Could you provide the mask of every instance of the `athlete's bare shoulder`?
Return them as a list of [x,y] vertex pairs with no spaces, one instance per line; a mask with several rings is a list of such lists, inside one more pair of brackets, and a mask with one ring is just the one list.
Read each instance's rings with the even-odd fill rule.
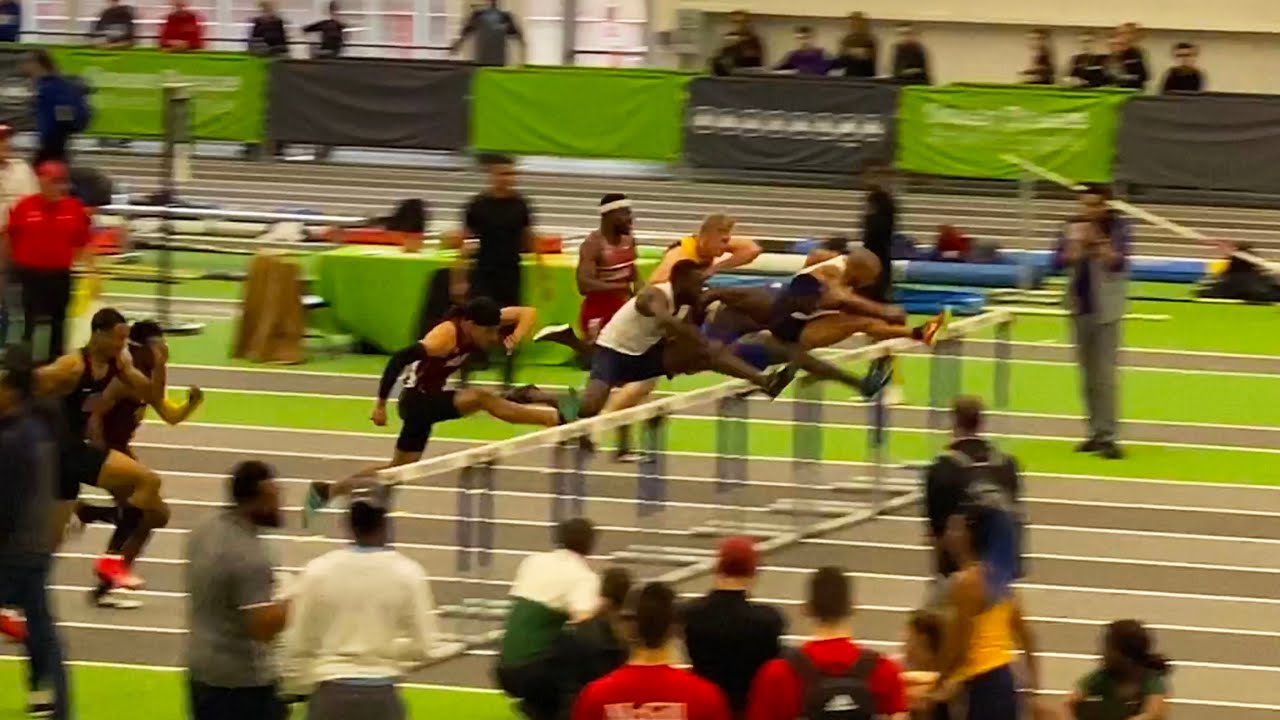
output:
[[71,391],[84,373],[84,360],[81,353],[77,352],[64,355],[53,362],[36,370],[37,392],[42,395],[65,395]]
[[456,323],[449,321],[445,321],[438,324],[429,331],[421,341],[428,354],[435,356],[446,356],[450,354],[457,348],[458,340]]

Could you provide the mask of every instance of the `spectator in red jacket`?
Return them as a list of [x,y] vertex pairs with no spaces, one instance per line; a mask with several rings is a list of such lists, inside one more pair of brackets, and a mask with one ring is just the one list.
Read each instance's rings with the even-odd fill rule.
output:
[[[859,646],[851,636],[853,603],[851,582],[842,569],[835,567],[824,567],[817,570],[810,579],[806,611],[814,623],[813,638],[799,649],[766,664],[755,677],[749,697],[747,720],[792,720],[813,715],[831,702],[871,704],[876,717],[905,720],[908,708],[899,665],[895,661]],[[859,689],[845,693],[841,688],[846,686]],[[841,695],[830,695],[839,690]]]
[[36,168],[40,191],[21,199],[10,209],[8,229],[12,265],[21,285],[24,314],[23,341],[30,345],[37,321],[47,318],[50,333],[48,360],[54,360],[63,354],[65,321],[71,297],[71,268],[78,259],[92,263],[91,253],[87,251],[90,235],[90,220],[84,204],[69,195],[69,179],[67,167],[59,161],[45,161]]
[[185,0],[175,0],[172,11],[166,18],[160,32],[159,45],[162,49],[172,51],[187,51],[204,49],[202,18],[196,13],[187,7]]
[[666,584],[655,582],[647,585],[636,594],[631,609],[634,615],[634,636],[628,664],[587,685],[575,703],[571,720],[615,720],[625,718],[678,718],[682,720],[730,720],[728,702],[716,686],[686,670],[673,667],[677,661],[676,643],[678,626],[675,594]]

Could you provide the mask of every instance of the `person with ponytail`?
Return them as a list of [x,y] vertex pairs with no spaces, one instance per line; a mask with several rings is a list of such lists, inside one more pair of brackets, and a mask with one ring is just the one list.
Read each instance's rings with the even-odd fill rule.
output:
[[1163,720],[1166,716],[1167,676],[1172,671],[1168,659],[1153,650],[1154,642],[1148,630],[1137,620],[1128,619],[1112,622],[1103,634],[1101,666],[1084,677],[1067,700],[1068,716],[1080,720]]

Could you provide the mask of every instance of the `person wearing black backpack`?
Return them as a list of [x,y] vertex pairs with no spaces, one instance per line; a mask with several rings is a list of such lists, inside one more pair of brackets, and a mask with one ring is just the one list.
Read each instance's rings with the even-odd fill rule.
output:
[[88,90],[79,79],[62,75],[48,52],[42,48],[30,51],[24,62],[24,70],[34,83],[33,113],[39,142],[33,165],[38,165],[47,160],[67,161],[70,143],[73,136],[85,130],[89,124],[92,112],[88,102]]
[[900,664],[860,645],[852,638],[852,622],[854,611],[852,582],[841,568],[829,566],[817,569],[810,578],[806,610],[813,624],[813,638],[799,648],[784,652],[783,657],[769,662],[757,674],[750,691],[746,720],[906,720],[908,708]]
[[981,502],[1002,508],[1008,521],[1008,531],[1004,544],[1012,544],[1007,550],[1006,562],[1012,563],[1014,578],[1023,578],[1022,555],[1022,512],[1020,506],[1021,485],[1017,460],[997,449],[989,440],[982,437],[984,411],[982,401],[974,396],[958,396],[952,406],[953,440],[929,467],[926,473],[924,505],[928,522],[927,528],[935,556],[935,572],[939,578],[946,578],[959,569],[941,544],[948,519],[966,503]]

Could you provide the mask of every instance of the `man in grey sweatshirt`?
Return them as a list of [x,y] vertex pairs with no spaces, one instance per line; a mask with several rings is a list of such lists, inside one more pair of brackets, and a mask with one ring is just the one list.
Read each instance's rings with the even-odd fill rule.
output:
[[6,350],[0,377],[0,467],[5,469],[0,485],[0,605],[19,608],[26,616],[25,646],[30,660],[28,711],[31,717],[68,718],[70,708],[62,653],[50,607],[47,589],[55,530],[51,527],[57,469],[55,437],[56,419],[33,403],[34,363],[28,350],[13,345]]

